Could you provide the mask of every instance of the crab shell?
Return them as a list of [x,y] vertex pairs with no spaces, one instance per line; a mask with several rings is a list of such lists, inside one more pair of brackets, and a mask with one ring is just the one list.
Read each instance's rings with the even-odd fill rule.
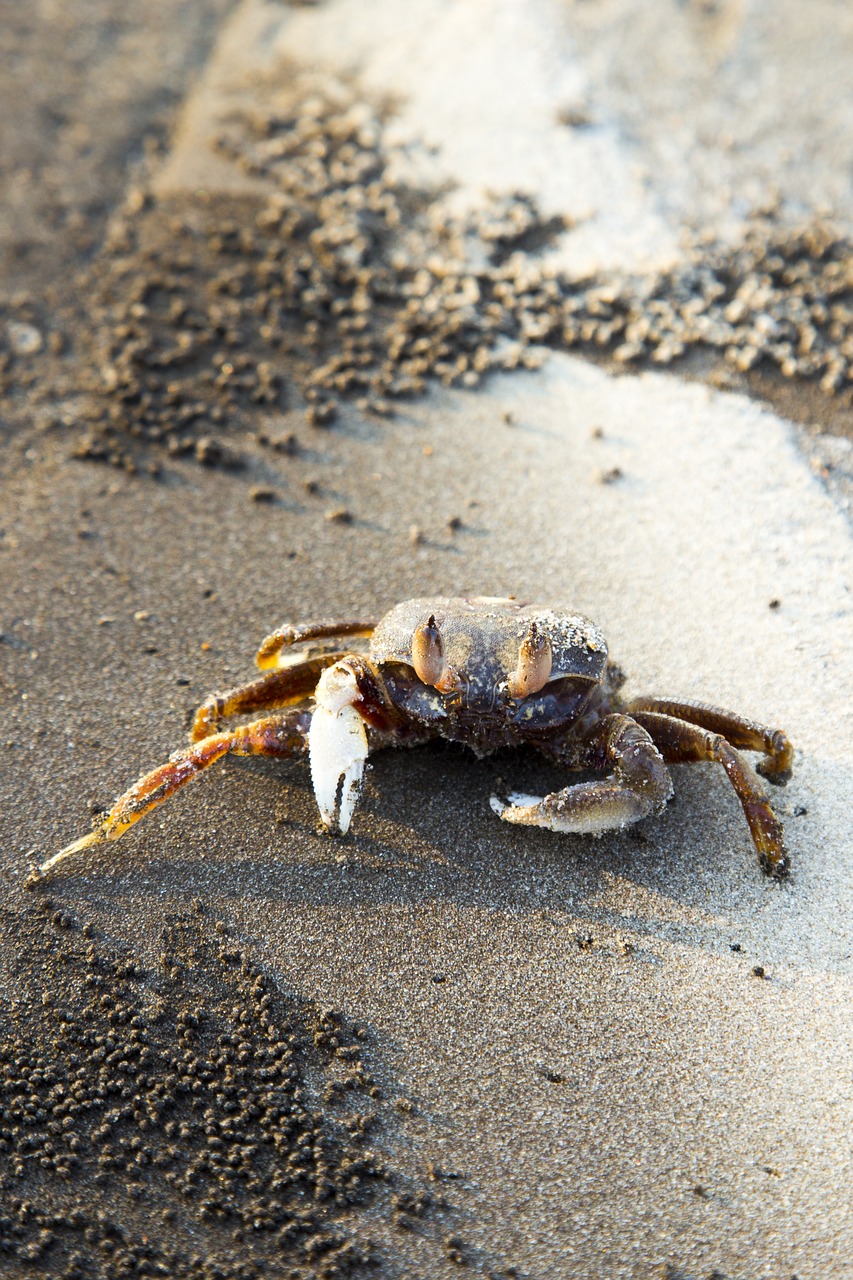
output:
[[500,688],[517,669],[520,647],[533,626],[549,642],[551,654],[549,683],[571,675],[598,682],[607,664],[607,646],[603,633],[592,621],[576,613],[495,597],[434,597],[410,599],[396,606],[381,619],[374,632],[370,647],[370,658],[377,664],[401,663],[413,667],[413,638],[419,626],[432,615],[440,631],[447,665],[464,676],[469,706],[492,705]]
[[[370,642],[369,662],[382,681],[383,692],[407,726],[410,740],[423,731],[466,744],[479,754],[558,731],[576,719],[606,671],[608,652],[604,635],[593,622],[579,614],[503,598],[422,597],[400,603],[380,620]],[[346,660],[325,671],[319,682],[309,736],[312,781],[323,822],[328,827],[346,833],[356,804],[369,747],[364,719],[356,708],[363,701],[354,672]],[[440,659],[432,669],[418,647],[426,633],[440,636]],[[425,661],[431,682],[422,679]]]

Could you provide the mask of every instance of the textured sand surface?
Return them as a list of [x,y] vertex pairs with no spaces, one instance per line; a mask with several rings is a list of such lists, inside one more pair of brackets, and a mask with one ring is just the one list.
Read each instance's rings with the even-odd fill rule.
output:
[[[59,444],[8,455],[0,568],[5,759],[1,780],[4,894],[12,911],[26,911],[25,870],[86,828],[89,801],[104,803],[182,742],[188,714],[207,692],[250,676],[255,643],[280,620],[370,614],[412,594],[499,593],[573,605],[601,623],[634,691],[712,701],[787,729],[798,750],[792,783],[772,796],[786,827],[794,876],[781,887],[761,877],[742,814],[721,770],[676,767],[676,799],[660,819],[596,840],[507,827],[489,810],[488,797],[503,782],[529,792],[559,785],[554,773],[524,753],[482,761],[445,745],[378,756],[348,841],[318,835],[307,768],[228,760],[120,841],[67,865],[43,893],[106,941],[153,964],[162,930],[197,897],[270,980],[370,1028],[371,1066],[390,1104],[376,1144],[393,1169],[419,1185],[445,1171],[446,1225],[412,1234],[375,1211],[368,1222],[384,1275],[459,1275],[450,1232],[475,1273],[557,1278],[669,1275],[674,1280],[842,1280],[852,1274],[853,1214],[850,1204],[853,858],[848,738],[853,730],[853,548],[849,524],[798,452],[795,428],[750,400],[653,372],[617,378],[570,356],[550,355],[540,371],[496,377],[478,392],[438,391],[386,423],[368,422],[353,409],[299,457],[274,460],[257,447],[239,476],[174,461],[160,485],[68,462]],[[357,67],[373,90],[405,95],[401,128],[421,130],[472,202],[500,171],[469,159],[478,128],[487,151],[503,104],[513,120],[534,101],[518,88],[454,129],[431,104],[442,101],[441,50],[451,50],[454,81],[489,82],[509,46],[542,94],[541,119],[583,89],[596,66],[552,47],[553,83],[540,72],[554,10],[536,4],[526,26],[512,6],[417,4],[395,34],[392,5],[376,4],[370,30],[359,7],[344,0],[308,9],[246,6],[226,31],[158,182],[171,195],[215,192],[225,170],[207,162],[201,144],[232,84],[282,55]],[[523,186],[564,211],[604,210],[561,246],[572,262],[676,252],[677,231],[633,174],[615,131],[566,143],[533,123],[488,160],[506,159],[507,187]],[[10,915],[0,989],[8,1000],[16,918]],[[272,506],[248,499],[258,482],[282,495]],[[571,164],[577,187],[570,209],[559,166]],[[350,524],[324,518],[337,505],[353,513]]]

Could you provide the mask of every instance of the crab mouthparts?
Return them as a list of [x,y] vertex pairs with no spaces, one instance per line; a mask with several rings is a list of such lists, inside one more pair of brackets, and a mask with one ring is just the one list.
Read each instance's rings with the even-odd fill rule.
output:
[[309,732],[309,758],[314,791],[323,824],[330,831],[345,834],[348,830],[360,792],[368,746],[364,723],[356,710],[350,705],[345,705],[335,712],[319,705],[313,715]]

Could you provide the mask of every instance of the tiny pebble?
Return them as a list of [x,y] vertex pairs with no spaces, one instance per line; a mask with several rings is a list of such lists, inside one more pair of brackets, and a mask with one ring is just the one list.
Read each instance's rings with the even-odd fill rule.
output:
[[7,332],[10,345],[15,354],[26,356],[36,354],[42,349],[43,341],[41,332],[33,325],[21,322],[10,321],[7,325]]

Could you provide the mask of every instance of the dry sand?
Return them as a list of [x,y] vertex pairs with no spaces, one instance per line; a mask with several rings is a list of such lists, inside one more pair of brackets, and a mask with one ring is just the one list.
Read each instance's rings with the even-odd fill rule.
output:
[[[7,456],[0,568],[5,765],[0,782],[5,912],[0,984],[8,1025],[49,1047],[52,1000],[69,1008],[88,945],[103,966],[130,955],[140,970],[124,1000],[147,1034],[156,996],[168,1030],[188,1001],[205,1006],[218,1031],[233,1032],[215,921],[292,1026],[315,1130],[328,1133],[333,1173],[347,1157],[337,1117],[377,1110],[369,1142],[391,1178],[359,1203],[326,1211],[346,1242],[371,1242],[382,1275],[483,1275],[838,1280],[851,1275],[851,918],[853,883],[848,735],[853,731],[851,527],[799,452],[795,427],[749,400],[652,372],[618,378],[570,356],[552,354],[539,372],[497,376],[478,392],[439,391],[379,424],[350,409],[292,459],[246,444],[248,467],[237,475],[172,460],[161,484],[70,461],[61,438],[23,435]],[[320,836],[306,768],[230,760],[114,845],[96,849],[29,897],[21,887],[28,867],[86,829],[90,802],[102,804],[182,742],[188,715],[207,692],[249,676],[255,643],[278,621],[379,612],[400,598],[428,593],[507,593],[575,606],[601,623],[634,691],[710,700],[787,728],[798,749],[793,782],[773,797],[786,825],[794,876],[780,887],[761,877],[739,807],[722,774],[711,768],[675,769],[676,799],[660,820],[598,840],[506,827],[487,807],[497,780],[531,791],[554,785],[554,774],[524,754],[484,762],[445,746],[378,756],[349,840]],[[301,1235],[296,1253],[263,1228],[194,1220],[191,1197],[152,1166],[96,1183],[97,1146],[84,1115],[79,1173],[64,1181],[33,1161],[3,1192],[51,1208],[43,1264],[7,1254],[11,1275],[60,1274],[75,1247],[110,1275],[108,1253],[56,1225],[75,1203],[126,1227],[125,1251],[178,1247],[218,1262],[223,1274],[321,1274]],[[401,82],[389,24],[394,6],[375,5],[375,27],[358,33],[358,7],[341,1],[305,10],[248,5],[221,39],[212,74],[191,102],[159,189],[214,192],[222,168],[188,168],[227,85],[275,55],[358,57],[367,84],[427,105],[440,91],[428,76],[441,59],[409,61]],[[637,186],[614,132],[597,141],[620,180],[618,217],[631,230],[621,242],[607,209],[564,253],[644,254],[663,218]],[[328,1006],[340,1011],[366,1065],[351,1108],[322,1101],[333,1070],[315,1021]],[[454,21],[502,33],[535,69],[551,9],[536,5],[528,28],[507,7],[470,4]],[[461,30],[448,17],[456,80],[467,74]],[[559,204],[527,166],[507,179]],[[583,68],[564,51],[560,83],[582,84]],[[280,495],[272,505],[249,500],[259,483]],[[186,1099],[170,1096],[181,1118],[200,1120]],[[276,425],[307,434],[297,409]],[[533,133],[532,155],[547,155],[548,138]],[[495,178],[472,174],[470,199]],[[578,182],[590,207],[605,190]],[[349,524],[325,519],[341,505],[353,514]],[[47,1030],[34,1031],[44,993]],[[164,1218],[174,1191],[178,1222]],[[253,1013],[245,990],[234,1007]]]

